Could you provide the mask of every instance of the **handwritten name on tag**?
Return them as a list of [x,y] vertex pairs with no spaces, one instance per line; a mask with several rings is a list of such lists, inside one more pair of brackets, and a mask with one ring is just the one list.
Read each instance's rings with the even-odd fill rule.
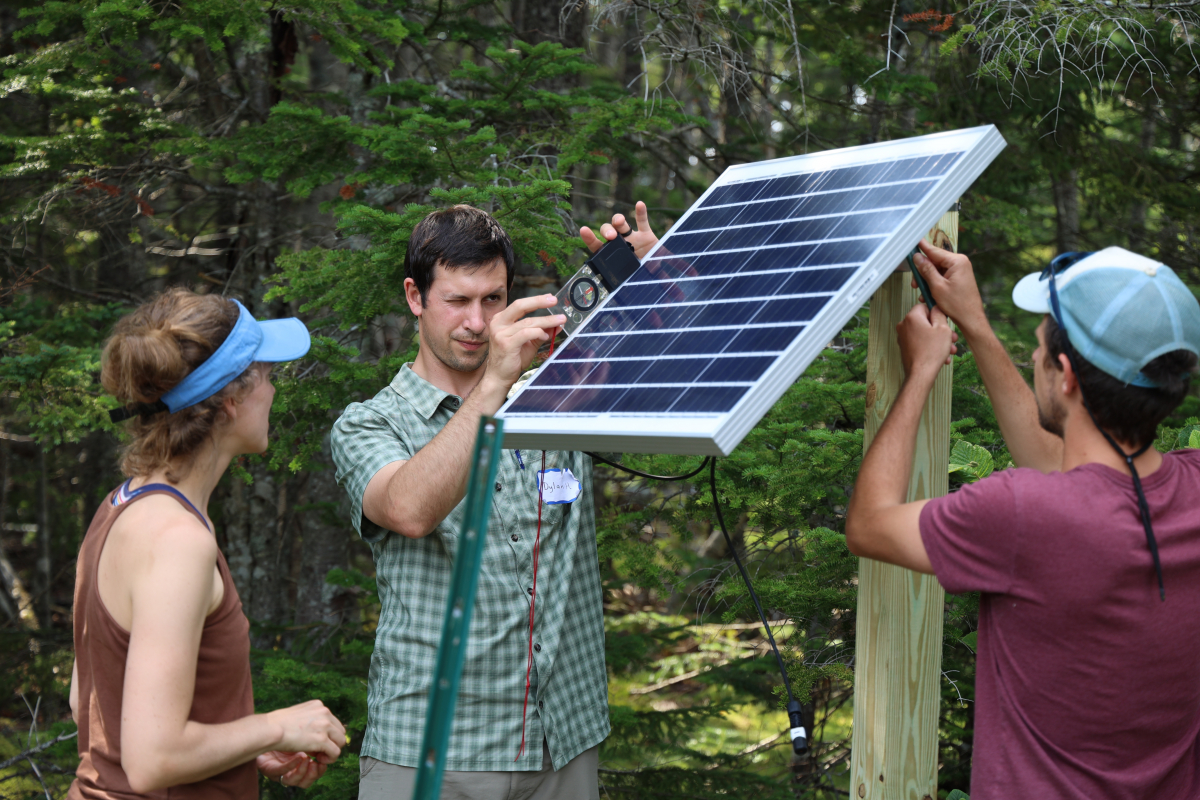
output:
[[575,477],[569,469],[550,469],[537,472],[538,486],[545,504],[566,504],[574,502],[579,496],[581,491],[581,484]]

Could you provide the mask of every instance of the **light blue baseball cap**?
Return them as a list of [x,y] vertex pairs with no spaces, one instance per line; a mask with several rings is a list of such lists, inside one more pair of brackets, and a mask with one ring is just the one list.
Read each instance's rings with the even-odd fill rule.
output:
[[[1055,319],[1065,330],[1073,347],[1082,358],[1127,385],[1153,387],[1157,385],[1140,372],[1144,366],[1162,354],[1182,349],[1200,355],[1200,302],[1170,267],[1119,247],[1111,247],[1082,257],[1064,270],[1057,271],[1055,279],[1060,311],[1064,319]],[[1053,313],[1048,271],[1026,275],[1014,288],[1013,301],[1021,309],[1040,314]]]

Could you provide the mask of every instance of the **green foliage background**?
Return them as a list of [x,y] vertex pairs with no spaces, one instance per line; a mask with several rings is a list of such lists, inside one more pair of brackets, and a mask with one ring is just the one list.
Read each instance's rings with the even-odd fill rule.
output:
[[[308,554],[330,536],[352,541],[336,489],[309,489],[323,473],[323,437],[342,406],[376,392],[414,352],[413,324],[401,297],[403,256],[413,224],[434,208],[464,202],[490,210],[512,236],[520,262],[518,292],[540,291],[582,263],[578,224],[594,225],[644,199],[661,234],[729,164],[989,123],[999,126],[1010,146],[963,199],[961,247],[973,257],[996,329],[1019,364],[1028,366],[1036,320],[1016,313],[1008,298],[1014,280],[1060,250],[1124,244],[1165,260],[1198,286],[1196,160],[1198,115],[1188,80],[1189,45],[1165,29],[1149,42],[1154,61],[1121,73],[1115,67],[1145,45],[1117,38],[1090,74],[988,49],[997,36],[1037,35],[947,1],[930,11],[907,2],[696,2],[691,5],[594,3],[571,16],[561,3],[302,0],[294,2],[85,0],[11,4],[0,12],[0,254],[0,574],[5,592],[0,640],[0,762],[72,731],[65,702],[71,659],[70,603],[74,555],[94,506],[120,480],[115,468],[120,435],[104,413],[115,403],[98,387],[99,349],[115,318],[168,285],[237,295],[261,316],[301,315],[316,335],[310,356],[279,371],[270,451],[241,464],[213,502],[236,517],[241,480],[288,489],[283,517],[308,514],[302,537],[289,540],[283,603],[255,619],[255,688],[260,711],[319,696],[344,720],[356,741],[309,796],[354,798],[377,597],[366,550],[349,548],[333,568],[305,578]],[[605,583],[613,733],[602,752],[605,791],[626,797],[836,797],[847,791],[857,561],[845,549],[841,521],[863,448],[866,311],[858,314],[716,472],[721,503],[785,649],[790,678],[816,728],[812,756],[801,762],[788,754],[780,683],[715,522],[705,482],[647,483],[601,467],[597,473],[599,544]],[[969,788],[977,597],[947,598],[939,792]],[[952,487],[1011,465],[969,349],[954,362]],[[0,797],[62,796],[75,764],[71,739],[0,768]],[[1162,429],[1159,449],[1200,446],[1199,403],[1192,397]],[[626,464],[658,474],[686,473],[694,458],[626,456]],[[290,612],[308,586],[331,597],[316,621]],[[1052,35],[1068,43],[1087,32],[1067,24]],[[1063,9],[1049,2],[1036,11],[1044,21]],[[294,794],[266,783],[266,797]]]

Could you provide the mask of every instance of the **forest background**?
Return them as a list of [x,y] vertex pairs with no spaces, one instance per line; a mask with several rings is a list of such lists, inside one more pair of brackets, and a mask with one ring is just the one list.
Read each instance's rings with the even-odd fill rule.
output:
[[[413,320],[401,301],[403,251],[412,225],[431,209],[460,201],[490,210],[512,235],[519,258],[516,295],[554,290],[585,258],[577,232],[645,200],[660,235],[727,165],[993,123],[1010,145],[962,200],[960,248],[973,258],[996,329],[1026,371],[1037,319],[1013,311],[1011,284],[1059,251],[1124,245],[1165,261],[1199,287],[1195,3],[854,0],[442,0],[393,2],[362,0],[89,0],[0,3],[0,773],[0,797],[62,797],[77,761],[67,700],[75,555],[94,508],[121,479],[115,468],[121,435],[104,412],[116,403],[98,387],[99,349],[114,319],[169,285],[238,297],[259,317],[300,315],[315,333],[311,355],[278,371],[271,450],[240,462],[219,488],[211,509],[253,630],[256,699],[260,711],[320,696],[347,724],[354,742],[310,796],[355,798],[367,668],[377,607],[369,550],[355,538],[331,470],[326,433],[342,407],[376,392],[415,351]],[[648,483],[599,468],[596,485],[613,731],[602,752],[605,797],[846,797],[857,564],[841,538],[844,504],[862,454],[866,312],[862,311],[717,471],[722,502],[764,598],[816,739],[808,759],[791,757],[777,675],[700,483]],[[947,597],[940,728],[940,795],[969,786],[976,597]],[[952,488],[1010,464],[968,347],[955,363]],[[1161,429],[1160,449],[1200,445],[1195,396]],[[661,474],[683,473],[695,458],[625,456],[627,464]],[[295,794],[275,784],[265,797]]]

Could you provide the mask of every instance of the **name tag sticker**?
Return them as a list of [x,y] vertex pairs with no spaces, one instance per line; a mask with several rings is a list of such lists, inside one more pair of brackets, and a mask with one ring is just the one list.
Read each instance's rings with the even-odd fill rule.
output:
[[574,502],[579,496],[581,492],[581,484],[575,477],[569,469],[549,469],[537,472],[538,486],[541,493],[543,502],[547,504],[568,504]]

